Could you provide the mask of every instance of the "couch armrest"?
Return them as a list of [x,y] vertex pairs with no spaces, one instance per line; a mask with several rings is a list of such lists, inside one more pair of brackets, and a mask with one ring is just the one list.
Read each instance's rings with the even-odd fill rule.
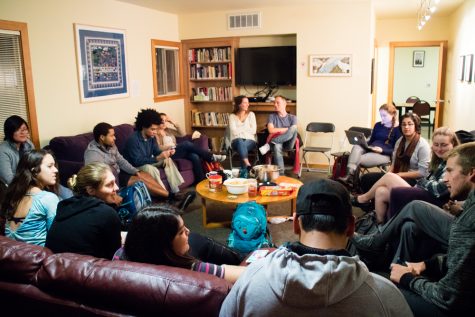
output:
[[190,134],[183,137],[176,137],[177,143],[180,143],[184,141],[190,141],[194,144],[200,148],[205,150],[209,150],[209,143],[208,145],[209,140],[208,136],[207,136],[203,134],[198,138],[196,139],[192,139]]
[[63,160],[57,160],[60,179],[60,182],[62,185],[67,187],[67,181],[72,175],[77,174],[80,169],[84,166],[84,163],[82,162]]

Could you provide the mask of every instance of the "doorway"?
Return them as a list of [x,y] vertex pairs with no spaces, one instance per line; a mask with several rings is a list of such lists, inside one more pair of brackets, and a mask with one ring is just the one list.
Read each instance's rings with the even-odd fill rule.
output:
[[390,42],[390,49],[388,91],[388,103],[393,102],[397,104],[405,103],[407,98],[411,96],[417,96],[422,100],[426,100],[435,110],[431,115],[430,119],[434,124],[434,128],[441,126],[443,121],[444,105],[444,90],[447,47],[447,41],[420,41],[416,42]]

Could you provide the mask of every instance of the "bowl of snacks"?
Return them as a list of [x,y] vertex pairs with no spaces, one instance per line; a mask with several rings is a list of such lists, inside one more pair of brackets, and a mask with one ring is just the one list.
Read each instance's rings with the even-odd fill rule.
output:
[[234,178],[230,179],[227,179],[223,184],[225,185],[228,192],[235,195],[246,193],[248,190],[248,180],[244,178]]

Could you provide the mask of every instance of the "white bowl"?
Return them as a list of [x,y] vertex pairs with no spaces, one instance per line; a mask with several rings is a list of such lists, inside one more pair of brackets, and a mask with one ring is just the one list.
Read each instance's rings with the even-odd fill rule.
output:
[[227,179],[224,183],[228,192],[231,194],[237,195],[245,193],[248,191],[248,180],[243,178],[233,178],[231,179]]

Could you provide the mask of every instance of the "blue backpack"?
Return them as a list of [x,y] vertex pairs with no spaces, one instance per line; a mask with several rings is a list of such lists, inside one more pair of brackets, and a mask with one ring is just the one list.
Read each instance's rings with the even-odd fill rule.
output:
[[128,224],[136,213],[144,207],[149,206],[152,202],[150,195],[145,185],[142,181],[138,181],[132,185],[124,188],[120,190],[118,194],[123,198],[121,205],[117,208],[118,214],[124,226]]
[[244,253],[248,253],[259,248],[266,247],[272,247],[272,240],[269,232],[267,228],[267,221],[266,212],[263,206],[254,201],[243,203],[238,205],[233,215],[231,226],[231,232],[228,239],[228,246],[235,249],[240,252]]

